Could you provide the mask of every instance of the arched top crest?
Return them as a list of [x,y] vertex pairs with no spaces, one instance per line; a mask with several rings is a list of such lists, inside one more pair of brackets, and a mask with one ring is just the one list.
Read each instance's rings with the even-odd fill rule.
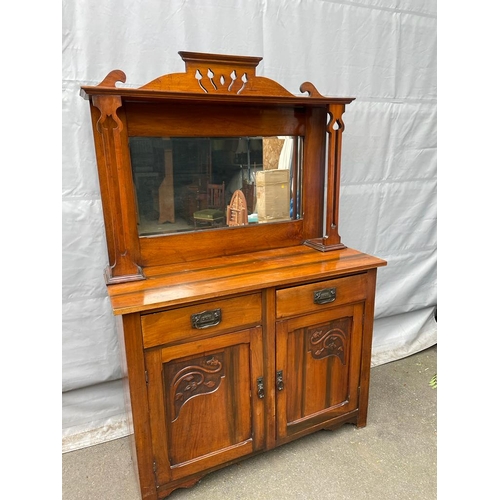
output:
[[[185,64],[185,72],[168,74],[159,77],[139,88],[139,90],[146,90],[172,92],[185,92],[192,93],[237,95],[241,94],[267,96],[296,97],[275,81],[268,78],[256,75],[256,68],[262,59],[261,57],[255,57],[200,53],[181,51],[179,53]],[[122,70],[113,70],[97,87],[108,87],[115,86],[118,81],[125,83],[126,77]],[[315,91],[315,96],[320,97],[319,93]]]
[[110,95],[149,100],[162,99],[194,99],[200,101],[206,98],[216,101],[226,101],[236,97],[247,102],[268,102],[296,104],[322,104],[334,103],[345,104],[351,102],[354,98],[332,98],[321,95],[311,82],[304,82],[300,87],[301,96],[292,94],[280,84],[269,78],[256,75],[256,69],[262,58],[258,57],[214,54],[180,51],[180,55],[185,64],[185,72],[168,74],[161,76],[138,88],[116,87],[117,82],[125,83],[127,77],[122,70],[112,70],[101,83],[94,87],[86,86],[81,87],[81,93],[84,98],[94,95]]
[[[291,93],[278,83],[268,78],[256,75],[256,68],[262,59],[261,57],[238,56],[230,55],[200,53],[180,51],[179,54],[185,63],[185,72],[168,74],[159,77],[141,87],[140,90],[210,94],[240,95],[240,94],[285,96],[294,97]],[[110,74],[103,82],[109,83]]]
[[227,94],[238,95],[242,94],[286,96],[293,97],[291,93],[278,83],[268,78],[256,75],[256,68],[262,59],[261,57],[236,56],[227,55],[198,53],[182,51],[178,52],[185,63],[185,73],[178,73],[170,74],[159,77],[140,88],[146,90],[172,91],[209,94]]

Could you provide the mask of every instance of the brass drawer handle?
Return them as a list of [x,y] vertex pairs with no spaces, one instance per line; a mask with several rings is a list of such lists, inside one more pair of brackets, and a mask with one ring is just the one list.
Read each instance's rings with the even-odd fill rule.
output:
[[334,287],[330,287],[332,288],[327,288],[315,291],[314,292],[314,303],[319,305],[333,302],[336,298],[336,288]]
[[217,309],[204,311],[196,314],[191,315],[191,323],[193,328],[198,329],[202,329],[212,327],[221,323],[222,317],[221,309],[219,308]]

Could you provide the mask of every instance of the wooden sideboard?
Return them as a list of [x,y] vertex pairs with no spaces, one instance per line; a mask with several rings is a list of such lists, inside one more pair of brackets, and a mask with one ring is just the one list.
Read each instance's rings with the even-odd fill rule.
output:
[[[82,95],[90,101],[110,265],[105,272],[112,307],[118,322],[125,354],[124,371],[133,429],[134,455],[143,500],[162,499],[178,488],[189,487],[207,473],[322,429],[332,429],[346,422],[365,427],[367,416],[376,274],[385,261],[343,246],[338,231],[342,114],[351,98],[325,98],[308,82],[300,88],[309,95],[295,97],[274,81],[254,74],[260,58],[180,52],[186,64],[186,73],[165,75],[138,89],[116,87],[116,81],[126,81],[123,72],[115,71],[96,87],[82,87]],[[290,148],[282,157],[290,181],[271,186],[290,206],[290,218],[270,223],[258,214],[243,226],[197,229],[182,217],[187,204],[175,199],[168,200],[175,217],[166,225],[155,220],[156,191],[146,202],[148,210],[142,210],[136,180],[143,173],[157,176],[162,182],[164,151],[175,152],[169,163],[169,193],[184,193],[188,184],[225,181],[236,190],[253,181],[251,162],[236,171],[219,158],[244,159],[240,143],[251,144],[256,158],[267,137],[288,136]],[[191,139],[187,153],[175,157],[176,145],[184,137]],[[273,214],[273,199],[266,201],[266,214]],[[203,138],[203,149],[197,150],[195,138]]]

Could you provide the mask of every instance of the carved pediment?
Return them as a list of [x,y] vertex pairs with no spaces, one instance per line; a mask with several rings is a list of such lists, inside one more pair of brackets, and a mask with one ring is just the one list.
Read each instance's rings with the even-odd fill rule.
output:
[[185,73],[170,74],[160,77],[145,85],[142,89],[169,91],[170,90],[209,94],[231,94],[238,95],[244,93],[250,93],[256,95],[294,96],[274,80],[256,75],[256,67],[263,58],[259,57],[237,56],[186,52],[181,51],[180,56],[184,60],[186,69]]
[[[268,78],[256,75],[256,69],[262,57],[239,56],[199,53],[180,51],[179,53],[185,64],[185,72],[168,74],[159,77],[139,88],[138,90],[144,90],[168,92],[228,95],[241,95],[291,97],[296,97],[278,83]],[[112,70],[97,87],[115,87],[117,82],[126,83],[126,74],[120,70]],[[319,93],[310,83],[306,82],[302,92],[308,92],[310,96],[320,97]]]

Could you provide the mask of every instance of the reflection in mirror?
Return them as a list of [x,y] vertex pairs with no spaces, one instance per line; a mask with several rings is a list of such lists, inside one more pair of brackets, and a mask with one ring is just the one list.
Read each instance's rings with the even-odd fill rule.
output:
[[[303,137],[293,136],[272,137],[177,138],[151,137],[130,137],[129,142],[136,201],[139,237],[234,226],[235,217],[249,225],[302,219],[301,193]],[[245,205],[245,218],[241,218],[237,213]]]

